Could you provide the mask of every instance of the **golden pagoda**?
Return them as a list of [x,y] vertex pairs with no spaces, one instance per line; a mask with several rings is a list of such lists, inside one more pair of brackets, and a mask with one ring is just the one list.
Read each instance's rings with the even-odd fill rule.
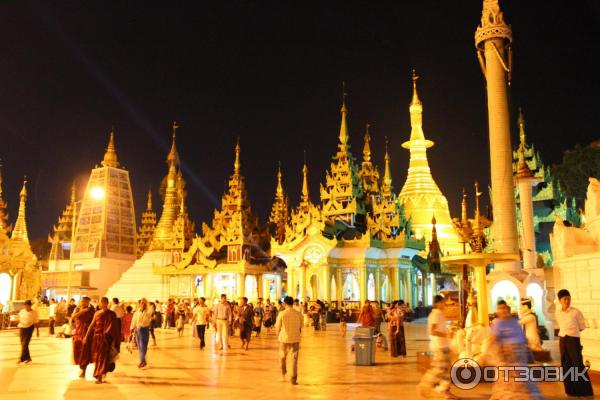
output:
[[435,144],[431,141],[426,139],[422,127],[422,117],[423,107],[417,92],[417,81],[418,77],[413,70],[413,97],[409,108],[410,112],[411,129],[410,140],[401,145],[410,151],[410,158],[407,178],[399,195],[399,201],[404,207],[406,217],[410,218],[413,231],[416,237],[425,237],[427,242],[431,242],[432,216],[436,217],[438,239],[444,254],[462,253],[462,247],[459,236],[454,228],[450,214],[447,200],[432,177],[427,158],[427,149]]
[[273,236],[276,241],[281,244],[285,241],[286,229],[289,217],[288,204],[288,199],[283,190],[282,181],[281,164],[279,164],[277,175],[277,184],[274,202],[272,208],[269,218],[269,222],[272,226]]
[[149,189],[147,197],[147,209],[142,213],[140,226],[138,231],[137,240],[137,258],[139,259],[149,248],[153,238],[157,222],[157,217],[156,213],[153,209],[152,198],[152,191]]
[[[4,228],[0,230],[0,247],[2,250],[0,253],[0,303],[5,304],[10,300],[20,300],[31,299],[39,293],[40,287],[40,270],[37,262],[37,258],[32,252],[29,241],[26,219],[26,206],[27,194],[26,185],[27,181],[24,180],[22,189],[20,193],[20,198],[18,215],[10,239]],[[1,181],[0,183],[0,193],[1,191]]]
[[321,184],[320,191],[323,216],[331,222],[342,221],[350,227],[355,227],[356,223],[359,223],[358,229],[364,230],[364,216],[366,211],[363,199],[364,195],[363,184],[354,158],[350,151],[349,136],[347,121],[348,111],[344,95],[341,110],[341,119],[338,150],[331,163],[330,168],[326,173],[326,180],[325,185]]

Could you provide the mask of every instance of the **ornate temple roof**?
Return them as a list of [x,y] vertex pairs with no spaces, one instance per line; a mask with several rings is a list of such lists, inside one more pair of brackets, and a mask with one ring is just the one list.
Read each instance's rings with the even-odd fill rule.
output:
[[147,197],[147,209],[142,213],[140,226],[139,227],[137,238],[137,257],[139,258],[150,248],[157,222],[157,217],[156,213],[153,209],[152,198],[152,192],[150,188]]
[[16,243],[17,242],[22,243],[23,246],[29,247],[29,240],[27,227],[26,220],[26,211],[27,191],[26,187],[27,181],[25,177],[22,189],[20,193],[20,199],[18,215],[11,236],[11,241]]
[[269,218],[269,223],[272,224],[272,237],[281,245],[285,240],[287,226],[289,217],[288,204],[288,200],[283,189],[282,180],[281,163],[279,163],[277,174],[277,183],[274,201]]
[[75,215],[74,214],[76,198],[76,187],[74,183],[71,188],[71,197],[69,202],[66,206],[58,220],[57,224],[53,226],[53,233],[48,238],[48,242],[52,245],[49,258],[51,260],[61,260],[69,257],[63,252],[63,243],[71,243],[72,239],[72,234]]
[[0,230],[3,230],[8,235],[12,229],[12,226],[8,222],[9,216],[7,212],[8,205],[3,196],[3,185],[2,170],[2,166],[0,163]]
[[[326,173],[326,178],[325,185],[321,184],[320,188],[320,192],[322,204],[322,211],[325,218],[331,221],[343,221],[351,227],[355,227],[355,225],[364,225],[365,206],[364,203],[364,191],[355,160],[350,151],[349,138],[349,134],[347,124],[347,115],[348,111],[344,95],[342,102],[341,117],[338,150],[331,163],[330,168]],[[358,230],[363,230],[367,227],[361,226],[357,226]]]

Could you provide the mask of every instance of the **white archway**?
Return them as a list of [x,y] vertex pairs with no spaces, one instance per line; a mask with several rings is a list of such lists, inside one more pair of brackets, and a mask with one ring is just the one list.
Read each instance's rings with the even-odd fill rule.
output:
[[538,324],[543,325],[545,321],[543,310],[543,296],[544,292],[540,285],[536,283],[530,283],[526,289],[526,295],[532,298],[532,309],[536,314],[538,318]]
[[369,273],[367,283],[367,299],[371,301],[375,301],[376,299],[376,295],[375,291],[376,291],[375,285],[375,281],[373,273]]
[[11,292],[11,283],[12,281],[10,277],[7,273],[0,273],[0,303],[4,305],[5,304],[10,300]]
[[343,296],[342,300],[347,301],[360,301],[360,291],[358,281],[353,273],[348,273],[346,276],[343,287],[342,296]]
[[391,297],[389,281],[389,279],[387,273],[384,277],[383,282],[380,289],[381,291],[381,300],[387,303],[391,303],[390,298]]
[[497,301],[501,300],[505,300],[510,307],[512,312],[516,312],[519,310],[520,302],[520,295],[519,290],[513,282],[509,280],[499,280],[493,287],[491,293],[491,310],[495,312],[496,310],[496,305]]
[[245,280],[245,292],[244,296],[248,298],[250,302],[251,301],[255,300],[259,297],[258,294],[258,290],[257,279],[255,275],[246,275]]

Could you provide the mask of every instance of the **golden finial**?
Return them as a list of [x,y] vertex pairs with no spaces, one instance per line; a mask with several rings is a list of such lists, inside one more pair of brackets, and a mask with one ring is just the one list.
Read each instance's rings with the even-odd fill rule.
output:
[[419,77],[416,73],[416,69],[413,69],[412,72],[413,92],[413,97],[411,103],[411,105],[421,104],[421,102],[418,96],[417,88],[417,84],[416,84]]
[[180,127],[175,120],[174,122],[173,120],[172,131],[172,145],[167,159],[168,163],[173,165],[177,164],[178,159],[178,155],[176,147],[176,132],[179,127]]
[[468,222],[467,199],[466,189],[463,186],[462,190],[462,194],[461,211],[462,212],[461,217],[461,222],[465,227]]
[[21,191],[20,194],[21,199],[26,199],[27,197],[27,192],[26,185],[28,182],[27,176],[25,175],[23,179],[23,186]]
[[364,142],[363,157],[364,162],[370,162],[371,160],[371,152],[370,145],[371,137],[369,129],[370,131],[370,124],[368,123],[367,122],[366,126],[364,138]]
[[384,189],[387,191],[391,190],[392,178],[391,179],[390,164],[390,158],[388,150],[388,139],[386,135],[385,140],[385,154],[384,156],[385,164],[383,181],[384,185]]
[[241,165],[240,160],[240,138],[238,135],[235,149],[235,153],[234,170],[234,174],[237,175],[240,173],[240,169]]
[[339,137],[340,142],[344,151],[347,147],[347,144],[349,139],[349,135],[347,125],[347,114],[348,110],[346,104],[346,91],[345,82],[343,82],[343,92],[341,112],[341,121]]
[[150,186],[148,191],[147,198],[147,211],[151,211],[152,209],[152,191]]
[[526,139],[525,132],[525,121],[523,112],[521,107],[519,107],[519,111],[518,122],[519,128],[520,146],[525,146]]
[[303,202],[307,202],[309,198],[309,194],[307,178],[308,170],[306,160],[306,151],[304,151],[304,163],[302,171],[303,172],[302,195],[301,197]]
[[276,196],[278,197],[282,197],[283,195],[282,178],[281,165],[281,161],[279,161],[278,164],[277,181]]
[[120,167],[118,162],[115,144],[115,131],[113,126],[110,133],[109,142],[105,152],[103,160],[101,163],[104,166],[112,167],[116,168]]

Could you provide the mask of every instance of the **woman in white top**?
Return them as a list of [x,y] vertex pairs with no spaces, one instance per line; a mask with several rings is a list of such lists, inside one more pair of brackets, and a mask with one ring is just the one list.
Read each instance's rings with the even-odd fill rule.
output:
[[131,325],[131,333],[136,332],[136,339],[139,352],[140,363],[138,365],[139,368],[143,368],[147,365],[146,360],[146,355],[148,347],[149,337],[149,331],[153,316],[150,309],[149,309],[147,300],[145,298],[140,301],[138,310],[134,314]]

